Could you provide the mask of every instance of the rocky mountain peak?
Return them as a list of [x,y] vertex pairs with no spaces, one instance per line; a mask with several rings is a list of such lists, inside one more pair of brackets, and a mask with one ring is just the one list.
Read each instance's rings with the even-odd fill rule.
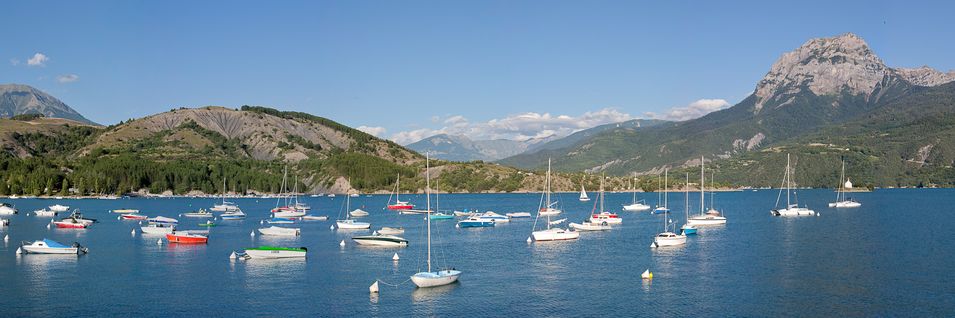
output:
[[847,33],[834,37],[812,39],[793,51],[783,54],[773,65],[771,69],[757,85],[756,92],[756,113],[766,105],[772,103],[777,107],[785,105],[792,100],[792,95],[806,88],[818,96],[846,93],[857,95],[871,93],[874,89],[892,69],[888,68],[879,57],[875,55],[862,38],[852,33]]
[[87,124],[98,125],[87,119],[61,101],[54,97],[28,85],[12,84],[0,85],[0,118],[6,118],[24,114],[41,114],[47,117],[62,118],[69,119]]
[[915,85],[922,86],[935,86],[950,82],[955,81],[955,70],[950,70],[947,74],[927,66],[923,66],[918,68],[895,68],[896,72],[905,80]]

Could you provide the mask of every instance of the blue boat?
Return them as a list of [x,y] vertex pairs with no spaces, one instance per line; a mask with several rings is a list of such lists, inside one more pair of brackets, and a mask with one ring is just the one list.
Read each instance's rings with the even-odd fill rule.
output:
[[656,208],[650,213],[655,214],[665,214],[670,213],[670,209],[667,208],[662,206],[660,206]]
[[453,219],[455,215],[451,214],[442,213],[438,212],[440,213],[435,213],[430,215],[430,219],[433,220]]
[[697,228],[693,226],[688,224],[684,224],[681,228],[681,231],[683,235],[696,235],[697,233]]
[[289,218],[281,218],[277,217],[269,220],[267,222],[271,224],[290,224],[294,223],[294,220]]
[[492,227],[496,224],[493,220],[485,219],[478,217],[471,217],[464,220],[459,221],[457,225],[461,228],[482,227]]

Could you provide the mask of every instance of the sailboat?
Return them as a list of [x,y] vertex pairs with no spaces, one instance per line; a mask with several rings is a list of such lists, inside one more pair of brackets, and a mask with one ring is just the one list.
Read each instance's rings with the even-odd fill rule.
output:
[[[551,203],[550,198],[551,184],[551,180],[550,176],[551,172],[551,160],[548,158],[548,168],[546,176],[545,191],[543,195],[546,198],[543,205],[539,210],[538,216],[535,219],[535,230],[537,221],[542,216],[547,216],[547,229],[538,231],[533,231],[532,235],[534,241],[541,241],[570,240],[579,238],[579,232],[552,226],[566,221],[566,219],[551,221],[549,217],[561,212],[551,206],[557,202]],[[558,213],[544,213],[554,211],[555,209]]]
[[[431,232],[430,217],[426,217],[427,229],[427,271],[423,272],[419,272],[411,276],[411,280],[417,287],[422,288],[447,285],[456,282],[463,272],[453,269],[448,269],[436,271],[432,271],[431,248]],[[430,183],[429,154],[426,153],[426,191],[427,213],[430,214]]]
[[581,189],[580,194],[579,201],[583,202],[587,202],[591,200],[590,199],[588,196],[586,192],[583,184],[581,184]]
[[[599,231],[608,230],[612,229],[610,223],[605,221],[601,222],[595,222],[592,217],[583,222],[582,224],[574,223],[570,223],[569,227],[573,228],[579,231]],[[598,196],[599,200],[599,207],[600,211],[604,211],[604,195],[603,178],[601,178],[600,191]]]
[[[290,218],[303,216],[307,213],[303,210],[300,210],[291,204],[290,196],[287,192],[287,165],[284,170],[282,183],[279,197],[277,198],[276,207],[271,210],[273,217]],[[280,206],[282,201],[284,197],[284,205]],[[297,202],[297,196],[295,201]]]
[[[808,216],[815,215],[815,212],[807,207],[798,207],[798,200],[795,204],[791,202],[792,186],[792,171],[790,161],[790,155],[787,153],[787,162],[786,169],[783,180],[784,185],[781,186],[780,193],[777,197],[776,206],[777,208],[771,210],[771,214],[777,216]],[[786,208],[782,209],[778,209],[778,206],[783,189],[784,187],[787,195],[786,199]]]
[[609,212],[604,210],[604,206],[603,204],[604,200],[603,187],[603,176],[601,180],[600,210],[596,212],[598,213],[593,213],[589,219],[590,223],[601,224],[606,224],[610,225],[617,224],[621,224],[623,220],[615,213]]
[[[651,212],[654,214],[665,214],[670,213],[670,209],[668,207],[668,169],[665,169],[665,173],[663,187],[659,194],[662,195],[662,199],[663,205],[659,205]],[[658,200],[658,202],[662,200]]]
[[346,218],[335,221],[338,229],[370,229],[370,223],[364,222],[358,222],[350,218],[350,213],[347,212],[350,208],[350,196],[346,196],[346,201],[345,214]]
[[222,203],[213,206],[212,211],[225,212],[219,216],[224,220],[231,220],[244,219],[246,215],[236,204],[232,202],[226,201],[226,180],[227,179],[223,178],[223,186]]
[[852,182],[845,177],[845,161],[843,158],[842,163],[842,171],[840,175],[840,187],[837,191],[837,196],[835,202],[829,203],[829,207],[842,208],[851,208],[860,207],[861,203],[858,202],[851,198],[846,198],[846,191],[852,188]]
[[631,204],[623,206],[623,210],[628,211],[633,211],[631,212],[649,210],[651,207],[642,200],[637,201],[636,194],[636,179],[635,176],[632,182],[631,188],[633,199]]
[[664,230],[660,233],[655,236],[652,247],[657,247],[672,246],[685,245],[687,238],[685,234],[677,234],[670,230],[671,225],[673,225],[670,219],[670,214],[665,212],[664,217]]
[[396,199],[394,204],[391,204],[389,198],[389,204],[387,205],[387,209],[397,211],[410,210],[414,208],[414,205],[404,201],[400,201],[400,172],[397,177],[394,194]]
[[[689,173],[686,173],[686,182],[684,187],[685,197],[685,208],[684,208],[686,216],[686,220],[689,220],[689,210],[690,208],[688,199],[689,197],[688,188],[689,190]],[[697,228],[687,222],[681,228],[681,233],[684,235],[695,235],[697,232]]]
[[700,215],[688,218],[687,223],[693,225],[713,225],[726,224],[727,220],[719,211],[713,210],[705,212],[705,180],[704,157],[701,156],[701,170],[700,193],[701,198],[700,207]]

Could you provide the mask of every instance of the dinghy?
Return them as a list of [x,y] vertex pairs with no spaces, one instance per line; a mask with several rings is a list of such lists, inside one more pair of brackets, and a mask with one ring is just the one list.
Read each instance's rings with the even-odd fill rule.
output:
[[49,210],[57,212],[65,212],[69,210],[69,206],[59,205],[61,204],[57,204],[48,207]]
[[178,224],[178,220],[177,219],[160,216],[156,216],[158,217],[146,219],[151,224],[166,224],[173,225]]
[[406,231],[401,227],[383,227],[377,231],[379,234],[392,235],[402,234]]
[[244,259],[269,259],[292,258],[306,258],[307,252],[307,248],[305,247],[294,248],[288,247],[261,246],[259,247],[245,249],[244,253],[237,253],[237,258]]
[[506,213],[505,215],[510,218],[512,219],[517,218],[529,218],[532,216],[531,213],[527,212],[514,212],[510,213]]
[[270,226],[272,227],[258,229],[259,232],[264,235],[281,236],[297,236],[301,234],[301,230],[298,228],[287,228],[275,226]]
[[148,216],[136,214],[124,214],[123,216],[122,214],[122,219],[127,220],[147,220],[148,218]]
[[328,216],[320,216],[310,215],[306,215],[302,217],[303,220],[316,221],[326,221],[328,218]]
[[139,210],[137,209],[115,209],[111,211],[112,213],[123,214],[135,213],[139,213]]
[[73,254],[88,253],[88,249],[82,246],[78,243],[72,243],[74,244],[69,246],[49,239],[43,239],[27,244],[27,242],[23,242],[18,250],[18,253],[29,254],[27,253],[40,254]]
[[364,217],[369,215],[369,212],[359,209],[357,209],[350,212],[348,213],[353,217]]
[[167,239],[170,243],[191,244],[208,244],[208,231],[200,232],[202,231],[174,231],[165,235]]

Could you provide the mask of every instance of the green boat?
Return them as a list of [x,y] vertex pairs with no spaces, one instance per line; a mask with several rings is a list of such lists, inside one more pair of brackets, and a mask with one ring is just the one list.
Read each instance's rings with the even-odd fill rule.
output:
[[210,221],[208,222],[204,223],[200,223],[197,225],[204,227],[215,227],[216,225],[216,224]]
[[307,248],[303,247],[295,248],[289,247],[261,246],[259,247],[247,248],[242,256],[245,258],[305,258],[307,253]]

